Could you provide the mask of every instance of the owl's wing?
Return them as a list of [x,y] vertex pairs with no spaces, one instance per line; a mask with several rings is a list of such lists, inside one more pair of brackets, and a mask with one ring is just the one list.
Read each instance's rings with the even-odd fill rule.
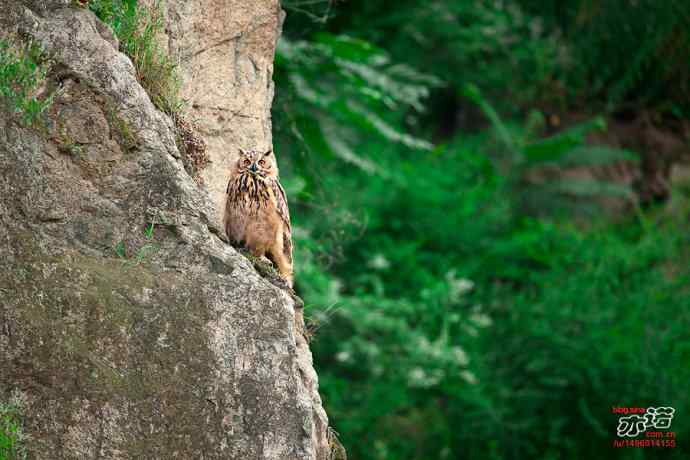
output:
[[289,211],[286,196],[283,188],[277,179],[272,182],[273,193],[276,199],[276,209],[284,224],[283,237],[283,252],[291,264],[292,262],[292,251],[291,228]]

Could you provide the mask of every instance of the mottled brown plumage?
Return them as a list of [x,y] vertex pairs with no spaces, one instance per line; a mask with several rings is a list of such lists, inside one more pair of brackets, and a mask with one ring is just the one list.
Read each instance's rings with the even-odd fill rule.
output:
[[227,197],[224,221],[227,236],[233,243],[245,245],[256,257],[267,256],[275,265],[282,276],[287,280],[291,288],[293,283],[292,248],[290,217],[285,193],[279,182],[277,166],[274,156],[270,150],[264,153],[254,151],[246,152],[240,150],[240,157],[231,172],[227,190]]

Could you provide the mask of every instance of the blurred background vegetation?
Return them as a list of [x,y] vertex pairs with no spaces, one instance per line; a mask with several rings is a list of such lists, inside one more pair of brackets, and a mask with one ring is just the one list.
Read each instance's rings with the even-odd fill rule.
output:
[[[689,458],[690,428],[688,388],[690,381],[690,180],[690,3],[686,0],[397,0],[351,0],[336,3],[318,0],[283,0],[288,16],[276,59],[275,142],[284,183],[291,201],[296,252],[297,289],[304,298],[322,395],[333,426],[354,460]],[[675,407],[676,449],[613,449],[618,417],[611,406],[659,406]]]
[[[597,459],[690,458],[690,62],[690,0],[282,0],[288,14],[275,65],[274,141],[294,223],[297,292],[303,297],[323,399],[332,424],[353,460],[510,459]],[[140,10],[135,0],[92,0],[88,6],[112,27],[157,106],[175,118],[182,109],[174,65],[154,41],[163,26],[160,15]],[[36,96],[47,70],[36,46],[18,47],[0,35],[0,97],[8,109],[33,123],[51,102]],[[618,417],[613,407],[671,406],[677,410],[670,429],[676,433],[676,449],[613,449]],[[17,454],[21,433],[17,406],[0,406],[0,424],[9,435],[0,438],[0,448]]]

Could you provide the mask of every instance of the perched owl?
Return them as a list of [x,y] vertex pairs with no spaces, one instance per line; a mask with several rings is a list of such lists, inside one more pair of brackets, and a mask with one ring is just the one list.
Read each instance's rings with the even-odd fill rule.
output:
[[287,280],[289,287],[293,285],[292,247],[290,218],[285,193],[279,181],[276,161],[271,150],[264,153],[253,151],[246,152],[241,149],[239,159],[232,169],[227,189],[226,206],[224,220],[226,233],[229,239],[236,244],[244,244],[255,257],[266,256],[274,263],[280,274]]

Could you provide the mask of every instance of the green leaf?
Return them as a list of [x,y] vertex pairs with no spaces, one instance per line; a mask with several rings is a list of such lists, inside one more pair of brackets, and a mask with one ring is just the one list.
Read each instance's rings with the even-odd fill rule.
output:
[[514,154],[518,154],[520,149],[516,141],[509,131],[498,113],[488,101],[483,97],[479,88],[473,84],[467,84],[463,87],[462,94],[476,104],[482,111],[489,120],[496,131],[502,143]]
[[550,137],[526,145],[523,150],[524,155],[529,163],[559,162],[563,155],[584,143],[588,134],[595,130],[603,130],[607,127],[602,117],[597,117],[592,120],[577,125]]
[[335,35],[327,33],[320,33],[315,36],[315,42],[326,46],[332,56],[347,60],[354,62],[380,64],[389,62],[389,59],[384,51],[376,47],[367,41],[355,38],[345,35]]
[[634,194],[633,190],[628,186],[602,181],[590,180],[564,179],[554,183],[545,184],[544,187],[555,192],[569,195],[577,197],[588,197],[607,196],[632,198]]
[[639,161],[639,155],[635,152],[628,150],[596,145],[598,146],[578,146],[564,153],[558,161],[559,165],[565,166],[586,165],[601,165],[613,163],[619,161]]

